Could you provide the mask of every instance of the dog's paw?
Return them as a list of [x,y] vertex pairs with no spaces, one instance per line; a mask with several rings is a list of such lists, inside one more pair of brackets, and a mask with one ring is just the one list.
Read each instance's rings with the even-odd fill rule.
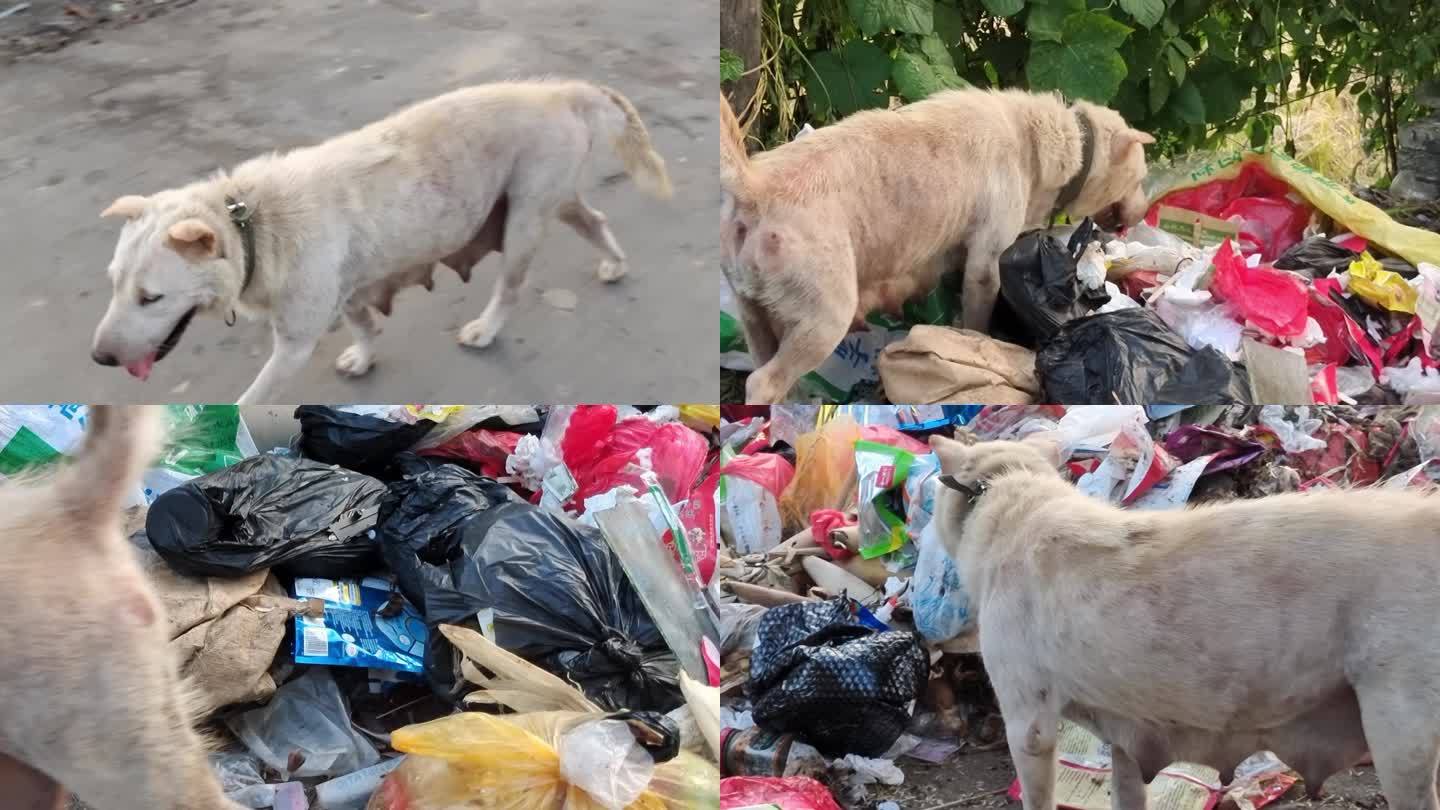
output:
[[598,267],[597,273],[598,277],[602,282],[611,283],[617,282],[627,274],[628,269],[624,261],[617,262],[607,259],[601,261]]
[[492,344],[499,331],[499,326],[485,318],[481,317],[471,321],[463,326],[458,335],[458,340],[461,345],[473,348],[486,348]]
[[351,345],[338,356],[335,366],[338,373],[347,376],[356,377],[364,375],[370,371],[373,366],[374,360],[373,352],[364,347],[357,345]]

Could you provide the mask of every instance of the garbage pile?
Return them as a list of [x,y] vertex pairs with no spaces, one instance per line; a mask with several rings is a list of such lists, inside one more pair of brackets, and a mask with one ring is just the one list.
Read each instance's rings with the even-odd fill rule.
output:
[[[1177,509],[1196,503],[1328,487],[1434,487],[1440,480],[1440,407],[1256,406],[983,406],[722,406],[720,488],[721,534],[719,585],[724,632],[721,692],[721,807],[775,804],[790,810],[872,807],[891,785],[904,784],[908,762],[943,763],[972,752],[1006,749],[1004,725],[980,660],[975,621],[958,572],[931,524],[940,466],[926,439],[935,433],[970,440],[1018,439],[1042,431],[1058,437],[1068,473],[1081,492],[1131,509]],[[1250,810],[1284,795],[1298,777],[1271,755],[1249,759],[1231,785],[1221,785],[1215,770],[1182,764],[1167,768],[1151,788],[1153,802],[1206,810],[1223,796]],[[1080,727],[1066,726],[1061,736],[1061,765],[1090,776],[1060,779],[1059,804],[1077,810],[1108,806],[1108,755],[1099,740]]]
[[[685,810],[715,807],[717,787],[719,648],[718,612],[710,588],[719,552],[714,509],[717,407],[584,405],[552,408],[414,405],[299,407],[299,432],[288,446],[259,452],[236,406],[169,406],[174,440],[133,500],[132,543],[168,611],[172,647],[226,745],[212,760],[228,796],[246,808],[402,810],[483,807]],[[86,413],[82,406],[0,406],[0,475],[53,462],[79,445]]]
[[[1420,404],[1440,401],[1440,353],[1431,344],[1440,319],[1440,233],[1400,224],[1373,205],[1287,156],[1267,149],[1201,157],[1150,176],[1152,206],[1142,223],[1119,234],[1103,233],[1091,222],[1024,233],[1000,258],[1001,297],[988,335],[955,328],[960,284],[953,276],[895,317],[872,314],[819,369],[805,377],[794,396],[839,401],[1119,404],[1154,403]],[[749,372],[752,364],[722,288],[722,368]]]

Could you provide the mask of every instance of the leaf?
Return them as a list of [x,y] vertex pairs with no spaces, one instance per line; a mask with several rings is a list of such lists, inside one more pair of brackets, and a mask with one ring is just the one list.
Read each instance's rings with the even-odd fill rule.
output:
[[1061,42],[1038,42],[1032,44],[1030,57],[1026,66],[1026,75],[1032,90],[1057,90],[1070,99],[1083,99],[1102,104],[1108,103],[1115,95],[1127,73],[1126,63],[1117,51],[1132,29],[1098,12],[1081,12],[1067,16],[1061,30]]
[[1187,81],[1179,86],[1171,98],[1170,105],[1179,118],[1187,124],[1204,124],[1206,120],[1206,111],[1205,102],[1200,91],[1193,82]]
[[1148,99],[1148,109],[1151,114],[1157,113],[1163,107],[1171,92],[1172,84],[1168,73],[1163,70],[1152,69],[1149,76]]
[[846,0],[849,11],[864,34],[871,36],[891,29],[905,33],[930,34],[934,29],[934,0]]
[[[984,7],[993,15],[999,17],[1009,17],[1019,12],[1024,6],[1024,0],[981,0]],[[1161,2],[1161,0],[1145,0],[1149,2]]]
[[1124,11],[1132,16],[1138,23],[1146,28],[1152,27],[1164,17],[1165,7],[1164,0],[1119,0],[1119,4]]
[[882,49],[867,41],[856,39],[847,43],[840,49],[816,53],[810,57],[810,68],[806,71],[805,86],[811,111],[822,120],[832,120],[863,109],[885,106],[889,99],[880,91],[891,72],[891,59]]
[[1026,31],[1031,40],[1059,42],[1065,18],[1071,14],[1085,9],[1085,0],[1038,0],[1030,5],[1028,14]]
[[1237,116],[1246,97],[1250,91],[1251,83],[1243,80],[1243,74],[1237,73],[1234,67],[1214,59],[1202,60],[1190,70],[1189,82],[1198,89],[1202,97],[1206,123],[1221,124],[1229,121]]
[[968,85],[956,72],[949,55],[940,39],[932,35],[922,42],[921,51],[903,50],[896,56],[891,76],[897,91],[908,101],[918,101],[943,90],[964,88]]
[[933,23],[934,33],[938,35],[947,47],[960,43],[967,30],[966,23],[966,17],[956,8],[948,4],[936,2],[933,8]]
[[1177,37],[1171,41],[1171,45],[1184,57],[1188,60],[1195,56],[1195,49],[1183,38]]
[[739,80],[744,72],[744,63],[740,56],[731,50],[722,48],[720,52],[720,82],[729,82]]
[[1268,141],[1270,137],[1270,129],[1266,126],[1266,122],[1260,117],[1252,118],[1248,126],[1249,141],[1251,148],[1258,148],[1265,145]]
[[1184,58],[1177,50],[1172,47],[1166,47],[1163,52],[1166,59],[1170,75],[1174,80],[1177,86],[1184,83],[1186,76],[1186,70],[1187,66]]

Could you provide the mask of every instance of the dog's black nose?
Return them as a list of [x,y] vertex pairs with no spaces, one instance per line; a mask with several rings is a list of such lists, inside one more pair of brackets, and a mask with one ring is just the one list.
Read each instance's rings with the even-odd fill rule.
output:
[[118,360],[115,355],[97,350],[92,351],[92,359],[97,363],[104,366],[114,366],[118,365]]

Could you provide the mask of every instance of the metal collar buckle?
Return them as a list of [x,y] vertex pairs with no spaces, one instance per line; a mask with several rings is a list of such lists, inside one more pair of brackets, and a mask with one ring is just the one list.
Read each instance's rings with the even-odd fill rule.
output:
[[990,487],[988,482],[981,480],[969,485],[960,483],[954,476],[946,474],[939,476],[938,480],[947,487],[964,494],[968,497],[968,502],[973,505]]

